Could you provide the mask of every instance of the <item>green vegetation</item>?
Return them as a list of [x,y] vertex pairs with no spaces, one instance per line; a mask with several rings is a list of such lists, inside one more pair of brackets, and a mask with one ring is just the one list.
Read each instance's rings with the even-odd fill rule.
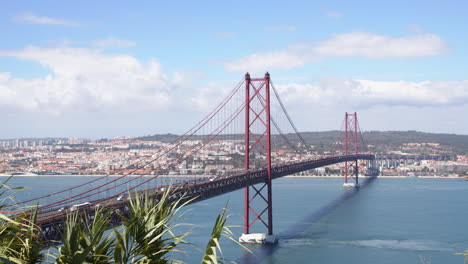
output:
[[[366,145],[374,146],[369,150],[379,153],[384,153],[391,150],[402,150],[405,152],[411,152],[402,148],[405,143],[437,143],[441,145],[438,149],[420,148],[418,154],[431,154],[435,151],[439,153],[460,154],[468,154],[468,135],[443,134],[419,132],[415,131],[387,131],[383,132],[377,131],[370,131],[364,132],[362,136]],[[337,141],[343,141],[343,131],[326,131],[324,132],[304,132],[302,135],[306,142],[316,147],[316,149],[319,153],[332,148],[333,144]]]
[[[368,131],[363,133],[363,137],[367,145],[373,145],[376,152],[384,152],[390,150],[401,150],[402,145],[406,143],[438,143],[442,146],[438,151],[453,154],[457,154],[468,155],[468,135],[445,134],[437,133],[429,133],[414,131]],[[336,131],[312,132],[304,132],[300,134],[308,144],[314,146],[319,153],[332,149],[334,144],[338,141],[342,141],[343,131]],[[172,134],[161,134],[157,135],[148,136],[137,138],[141,140],[152,140],[166,142],[172,142],[179,136]],[[281,144],[284,140],[279,136],[272,135],[272,144]],[[293,142],[299,143],[299,139],[296,135],[288,134],[287,137]],[[230,136],[223,136],[224,138],[243,139],[240,135],[232,135]]]
[[[190,200],[184,199],[169,202],[170,190],[169,188],[157,202],[147,195],[140,197],[131,197],[128,203],[130,214],[128,218],[122,215],[122,227],[114,228],[110,232],[106,232],[109,228],[112,211],[102,208],[97,211],[93,217],[88,217],[77,211],[68,213],[64,231],[62,235],[62,245],[56,247],[56,253],[42,253],[43,245],[40,227],[36,224],[37,208],[33,208],[28,215],[24,213],[12,219],[0,213],[0,263],[28,264],[45,262],[63,264],[74,263],[78,264],[85,263],[118,263],[161,264],[182,262],[175,258],[175,252],[181,252],[180,245],[190,245],[185,239],[189,232],[178,235],[176,231],[182,224],[178,223],[183,215],[180,211]],[[223,258],[217,253],[221,251],[219,240],[222,235],[232,240],[232,233],[226,225],[227,217],[224,210],[217,217],[201,263],[217,263]],[[6,180],[1,186],[1,190],[7,189]],[[5,197],[0,204],[5,204]],[[0,193],[2,198],[5,191]]]
[[468,154],[468,135],[445,134],[420,132],[414,131],[391,131],[385,132],[371,131],[369,132],[364,132],[363,136],[367,144],[379,146],[387,146],[395,148],[405,143],[438,143],[454,154],[460,154],[464,155]]

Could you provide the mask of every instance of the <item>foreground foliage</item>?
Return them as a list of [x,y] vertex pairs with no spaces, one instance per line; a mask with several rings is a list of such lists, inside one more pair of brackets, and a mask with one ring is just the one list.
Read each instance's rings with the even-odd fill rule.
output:
[[[178,223],[183,214],[179,211],[191,201],[183,200],[169,201],[170,189],[162,195],[160,201],[156,201],[147,195],[132,197],[128,200],[129,217],[122,216],[122,226],[108,231],[111,217],[112,211],[101,208],[96,212],[94,217],[85,217],[77,211],[68,213],[64,232],[62,236],[62,245],[55,247],[57,253],[42,254],[43,245],[40,239],[41,233],[40,227],[36,225],[37,213],[37,208],[32,209],[32,213],[19,215],[12,219],[0,213],[0,263],[13,263],[17,264],[42,263],[74,264],[89,263],[102,264],[111,263],[124,264],[129,263],[150,264],[183,263],[173,257],[175,252],[182,252],[179,246],[183,244],[190,245],[185,239],[189,233],[177,234],[175,229],[184,224]],[[217,253],[221,253],[221,248],[219,242],[220,237],[224,236],[234,241],[232,233],[226,225],[227,217],[224,209],[218,216],[216,220],[202,260],[202,264],[219,263],[224,259]],[[6,180],[2,185],[2,191],[6,188]],[[0,192],[0,198],[5,193]],[[0,210],[4,207],[0,205]],[[0,204],[4,204],[4,200]]]

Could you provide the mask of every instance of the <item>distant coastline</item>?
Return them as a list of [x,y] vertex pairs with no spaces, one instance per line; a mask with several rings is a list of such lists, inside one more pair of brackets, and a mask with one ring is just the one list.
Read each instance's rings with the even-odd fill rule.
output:
[[[464,179],[464,177],[452,176],[447,176],[443,177],[437,176],[419,176],[415,177],[401,176],[378,176],[378,178],[425,178],[444,179]],[[339,175],[322,176],[312,175],[290,175],[284,177],[291,177],[310,178],[342,178],[345,176]],[[366,176],[360,176],[358,177],[367,178],[367,176]]]
[[[25,174],[18,174],[13,177],[102,177],[107,175],[47,175]],[[452,176],[446,176],[442,177],[438,176],[419,176],[415,177],[401,176],[377,176],[380,178],[422,178],[445,179],[464,179],[464,177]],[[329,175],[325,176],[313,175],[289,175],[283,177],[300,178],[343,178],[343,175]],[[206,177],[212,177],[212,175],[161,175],[160,178],[179,177],[197,177],[201,178]],[[0,177],[8,177],[12,175],[6,174],[0,174]],[[121,177],[124,175],[109,175],[109,177]],[[129,177],[139,177],[142,175],[132,175]],[[144,175],[144,177],[150,177],[153,175]],[[359,176],[366,179],[366,176]]]

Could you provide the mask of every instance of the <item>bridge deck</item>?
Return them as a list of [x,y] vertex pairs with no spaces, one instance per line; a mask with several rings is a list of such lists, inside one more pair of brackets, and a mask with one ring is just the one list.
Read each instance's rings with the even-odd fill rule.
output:
[[[266,181],[267,175],[266,168],[259,170],[249,170],[235,175],[218,177],[204,180],[190,180],[172,185],[172,193],[170,199],[177,199],[183,196],[189,199],[193,199],[193,202],[204,200]],[[274,179],[300,172],[347,161],[360,160],[375,160],[374,154],[359,154],[357,155],[344,155],[281,165],[272,167],[272,177]],[[66,218],[67,210],[58,211],[58,207],[42,211],[38,215],[38,223],[42,228],[45,240],[50,241],[60,241]],[[89,217],[93,217],[95,211],[101,206],[113,210],[112,221],[112,225],[116,226],[120,224],[120,218],[119,214],[128,215],[128,208],[126,199],[119,201],[114,197],[110,198],[92,201],[77,210],[78,210]],[[141,193],[146,192],[156,199],[161,196],[164,190],[163,188],[156,188],[138,192]]]

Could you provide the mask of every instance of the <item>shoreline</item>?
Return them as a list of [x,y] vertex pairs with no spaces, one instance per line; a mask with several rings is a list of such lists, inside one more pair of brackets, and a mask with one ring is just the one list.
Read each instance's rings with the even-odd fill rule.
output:
[[[409,177],[407,176],[377,176],[377,178],[425,178],[444,179],[464,179],[464,177],[452,176],[443,177],[441,176],[413,176]],[[283,177],[288,177],[307,178],[344,178],[344,176],[340,175],[321,176],[311,175],[306,175],[302,176],[298,175],[289,175]],[[360,174],[359,178],[368,178],[368,176],[361,176]]]
[[[13,175],[13,177],[102,177],[107,176],[103,174],[97,175],[46,175],[24,174],[19,175]],[[376,176],[379,178],[418,178],[441,179],[465,179],[464,177],[452,176],[444,176],[446,177],[438,176],[414,176],[410,177],[406,176]],[[311,175],[289,175],[283,177],[290,178],[344,178],[344,175],[329,175],[325,176]],[[211,177],[214,175],[183,175],[177,174],[179,175],[161,175],[157,177],[163,178],[167,178],[171,177],[175,178],[184,177],[193,177],[198,178]],[[108,175],[108,177],[121,177],[125,175]],[[7,174],[0,174],[0,177],[7,177],[12,176]],[[143,175],[132,175],[129,177],[139,177]],[[153,175],[145,175],[142,177],[150,177]],[[366,176],[360,176],[360,178],[369,178]]]

